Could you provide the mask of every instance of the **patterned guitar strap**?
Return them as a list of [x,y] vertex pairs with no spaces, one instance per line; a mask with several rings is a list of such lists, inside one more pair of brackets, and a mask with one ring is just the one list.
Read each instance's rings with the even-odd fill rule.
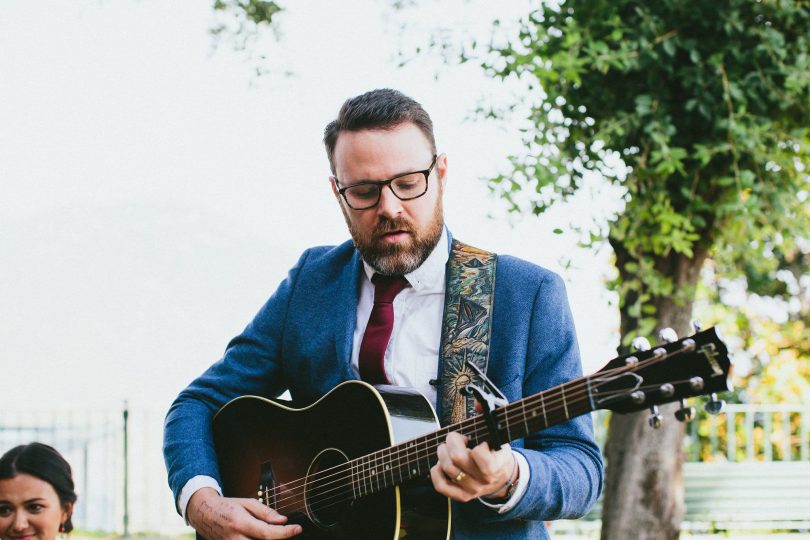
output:
[[441,425],[446,426],[463,420],[474,415],[474,397],[461,394],[459,390],[470,383],[481,385],[478,376],[466,366],[466,361],[470,360],[485,373],[488,365],[497,255],[465,244],[453,239],[448,266],[439,367],[439,412]]

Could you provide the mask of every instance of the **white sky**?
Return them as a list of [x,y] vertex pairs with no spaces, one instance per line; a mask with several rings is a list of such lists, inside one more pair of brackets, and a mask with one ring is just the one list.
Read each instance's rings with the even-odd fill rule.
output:
[[[328,164],[320,141],[324,125],[333,118],[345,98],[376,87],[395,87],[419,100],[433,117],[439,149],[450,157],[450,177],[445,201],[446,221],[456,237],[483,248],[513,254],[558,271],[567,281],[587,372],[615,355],[617,316],[602,283],[608,257],[578,250],[573,236],[550,233],[573,213],[597,213],[605,202],[582,202],[540,218],[510,219],[501,203],[490,198],[481,177],[508,170],[505,155],[520,149],[519,131],[465,120],[482,94],[506,94],[505,85],[485,80],[476,67],[448,68],[424,59],[399,69],[394,58],[399,43],[387,0],[287,2],[280,43],[267,42],[279,70],[257,80],[245,55],[223,47],[211,54],[211,1],[169,2],[154,0],[76,0],[4,1],[0,9],[0,373],[2,406],[122,403],[165,408],[181,388],[220,356],[228,340],[245,326],[306,247],[342,242],[348,235],[327,183]],[[459,2],[447,12],[437,11],[447,3],[428,3],[419,15],[432,22],[470,16]],[[559,268],[558,257],[573,256],[573,268]],[[496,3],[501,10],[524,2]],[[294,70],[293,77],[281,77],[282,69]]]

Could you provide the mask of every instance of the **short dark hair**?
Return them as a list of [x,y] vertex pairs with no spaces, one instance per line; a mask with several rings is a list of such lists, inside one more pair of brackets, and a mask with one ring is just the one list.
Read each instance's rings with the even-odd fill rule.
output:
[[436,154],[436,147],[431,118],[418,102],[396,90],[390,89],[376,89],[346,100],[339,111],[337,119],[329,123],[325,128],[323,141],[325,145],[332,173],[335,174],[334,152],[339,133],[343,131],[359,131],[369,129],[392,129],[406,122],[412,122],[421,130],[430,143],[432,152]]
[[[38,442],[33,442],[26,445],[21,445],[13,448],[0,457],[0,481],[13,478],[20,474],[27,474],[49,483],[53,487],[59,498],[61,506],[65,509],[69,503],[76,503],[77,497],[75,493],[70,464],[52,447]],[[63,524],[64,532],[71,532],[73,528],[70,514]]]

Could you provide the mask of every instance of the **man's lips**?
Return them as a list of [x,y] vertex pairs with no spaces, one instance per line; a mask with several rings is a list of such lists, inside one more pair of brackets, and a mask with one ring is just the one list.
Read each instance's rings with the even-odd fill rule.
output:
[[380,234],[378,238],[385,242],[397,242],[403,240],[411,234],[409,231],[403,230],[394,230],[396,231],[391,231]]

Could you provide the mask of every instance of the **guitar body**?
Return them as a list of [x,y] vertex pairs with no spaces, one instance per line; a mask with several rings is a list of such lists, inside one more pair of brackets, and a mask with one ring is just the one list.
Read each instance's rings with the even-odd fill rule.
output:
[[[355,497],[362,487],[330,480],[330,469],[344,464],[351,460],[435,431],[440,427],[429,401],[416,391],[390,386],[373,387],[360,381],[349,381],[338,386],[310,407],[293,409],[267,399],[251,396],[234,399],[221,409],[213,419],[213,432],[224,494],[230,497],[258,498],[303,527],[302,539],[374,538],[447,539],[450,535],[450,500],[436,494],[429,479],[383,489],[378,493]],[[305,480],[314,476],[326,479],[326,483],[312,488]]]

